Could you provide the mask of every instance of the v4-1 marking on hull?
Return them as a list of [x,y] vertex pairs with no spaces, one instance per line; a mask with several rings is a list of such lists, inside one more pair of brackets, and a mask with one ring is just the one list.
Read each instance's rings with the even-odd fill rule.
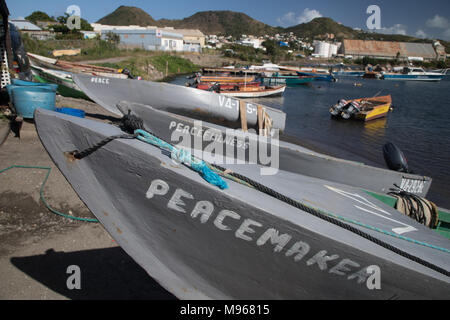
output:
[[363,206],[358,205],[354,205],[356,208],[380,217],[387,220],[394,222],[403,226],[398,228],[393,228],[392,231],[400,235],[408,232],[417,231],[417,229],[412,226],[388,217],[385,215],[391,216],[391,214],[379,207],[362,196],[358,194],[349,192],[325,185],[326,188],[337,193],[353,200],[357,202]]

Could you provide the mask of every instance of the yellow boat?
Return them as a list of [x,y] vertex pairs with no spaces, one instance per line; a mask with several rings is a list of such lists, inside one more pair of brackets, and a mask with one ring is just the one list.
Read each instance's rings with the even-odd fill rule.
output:
[[350,100],[345,100],[341,99],[336,105],[330,108],[330,112],[333,117],[340,117],[344,119],[349,119],[351,118],[364,121],[368,121],[386,116],[390,109],[392,104],[392,99],[390,94],[385,96],[374,97],[368,98],[362,98]]
[[352,100],[358,102],[361,107],[360,111],[354,115],[354,118],[360,120],[364,121],[368,121],[372,120],[386,116],[390,109],[392,104],[392,98],[390,94],[385,96],[376,97],[368,98],[364,98]]

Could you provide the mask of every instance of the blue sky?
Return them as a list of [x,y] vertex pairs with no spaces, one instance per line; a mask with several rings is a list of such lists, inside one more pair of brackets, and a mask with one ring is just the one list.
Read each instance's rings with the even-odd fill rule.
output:
[[297,24],[319,16],[329,17],[347,26],[367,29],[366,21],[369,16],[366,12],[368,5],[378,5],[381,10],[381,25],[383,29],[379,32],[405,34],[415,36],[450,40],[450,0],[429,0],[425,1],[403,0],[384,0],[380,1],[368,0],[256,0],[228,0],[224,1],[198,0],[193,1],[185,0],[144,1],[134,0],[24,0],[6,0],[12,18],[24,17],[36,10],[44,11],[53,16],[63,15],[69,5],[78,5],[81,10],[81,16],[90,22],[94,22],[111,12],[121,5],[126,5],[139,7],[147,12],[155,19],[167,18],[172,19],[180,19],[191,15],[199,11],[214,10],[229,10],[243,12],[256,19],[273,26],[288,26]]

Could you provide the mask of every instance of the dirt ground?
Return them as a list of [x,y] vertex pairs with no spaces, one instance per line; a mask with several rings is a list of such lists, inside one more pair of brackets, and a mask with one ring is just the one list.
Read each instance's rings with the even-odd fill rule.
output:
[[[119,247],[99,223],[77,221],[59,216],[50,212],[41,200],[39,194],[42,183],[48,170],[33,168],[13,168],[0,173],[0,299],[175,299],[172,295],[166,291],[155,281]],[[12,131],[0,148],[0,171],[14,165],[48,167],[52,169],[44,190],[44,197],[50,206],[60,212],[77,217],[94,218],[90,212],[54,164],[41,144],[32,121],[24,121],[18,138]],[[108,122],[113,116],[94,103],[82,100],[58,97],[57,106],[84,109],[87,117]],[[72,265],[79,265],[81,273],[81,289],[68,290],[66,282],[69,276],[66,269]]]

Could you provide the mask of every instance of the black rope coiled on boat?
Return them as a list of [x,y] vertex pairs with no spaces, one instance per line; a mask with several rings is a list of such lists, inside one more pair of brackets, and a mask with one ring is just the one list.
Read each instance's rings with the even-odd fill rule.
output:
[[[364,232],[359,229],[354,227],[335,218],[329,216],[317,210],[307,206],[293,199],[283,195],[276,191],[253,180],[239,174],[232,172],[228,174],[247,183],[256,189],[281,201],[321,219],[331,223],[358,235],[372,242],[397,254],[442,274],[450,278],[450,272],[436,265],[410,254]],[[212,164],[212,166],[224,172],[226,169],[217,165]]]
[[[431,203],[420,197],[416,195],[410,193],[402,189],[397,185],[393,184],[397,189],[389,189],[391,190],[388,194],[398,199],[404,207],[401,212],[406,215],[420,223],[427,226],[431,228],[435,228],[438,222],[438,213]],[[431,217],[427,222],[427,217],[425,213],[427,209]],[[397,203],[397,209],[399,209],[399,203]]]
[[115,139],[133,139],[138,136],[133,132],[137,129],[144,129],[143,120],[136,116],[130,114],[130,110],[127,115],[126,115],[121,118],[119,127],[124,131],[130,133],[128,134],[117,135],[109,137],[82,151],[76,151],[72,152],[73,157],[79,160],[91,154]]

